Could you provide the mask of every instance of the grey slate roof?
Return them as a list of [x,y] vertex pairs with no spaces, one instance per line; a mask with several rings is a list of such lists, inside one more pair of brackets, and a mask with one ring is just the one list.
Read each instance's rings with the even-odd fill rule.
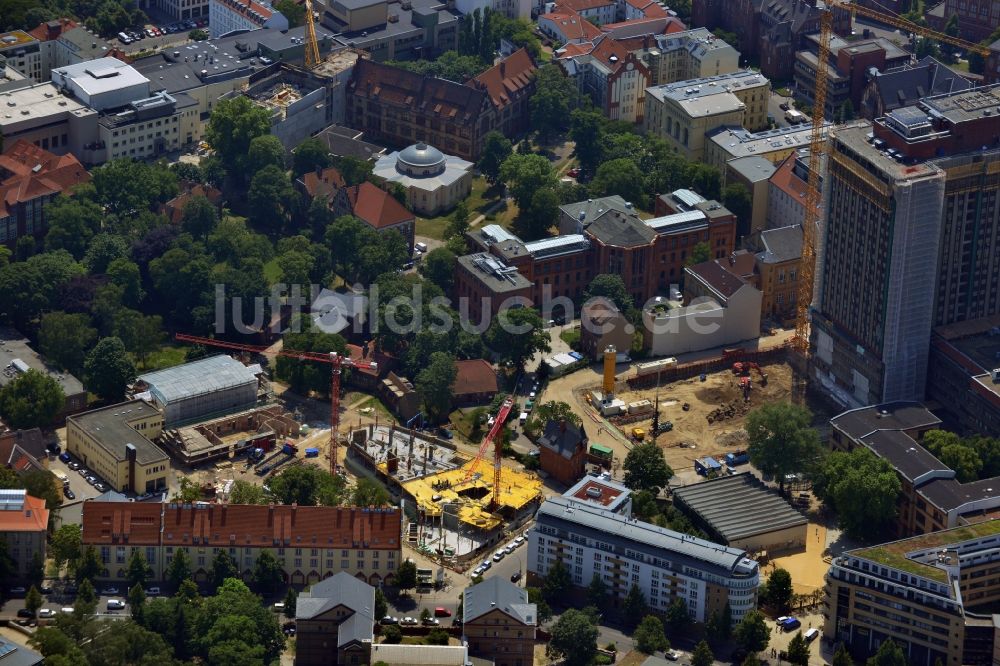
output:
[[568,460],[576,451],[581,442],[585,442],[587,438],[584,427],[567,421],[564,429],[561,421],[550,420],[546,423],[544,432],[538,441],[539,445],[550,449]]
[[743,550],[726,546],[671,530],[562,497],[554,497],[543,502],[536,515],[536,525],[549,526],[606,543],[638,551],[653,557],[661,557],[668,553],[671,570],[682,571],[684,566],[714,573],[721,576],[740,575],[749,575],[757,565],[755,561],[749,559]]
[[312,619],[338,606],[345,606],[355,612],[338,625],[338,647],[355,640],[373,640],[375,588],[345,572],[340,572],[315,584],[311,589],[298,597],[296,603],[296,619]]
[[891,464],[901,475],[915,485],[919,485],[933,476],[954,475],[951,469],[904,432],[897,430],[879,430],[862,438],[862,440],[871,450]]
[[934,427],[942,422],[919,402],[899,401],[864,407],[847,411],[830,419],[830,424],[856,440],[877,430],[907,430],[917,428]]
[[923,98],[934,95],[962,91],[972,88],[972,84],[942,63],[929,55],[914,64],[889,69],[879,75],[875,80],[876,89],[886,111],[915,104]]
[[797,225],[783,227],[762,231],[760,235],[761,243],[764,249],[756,255],[759,261],[770,264],[781,263],[801,258],[803,238],[801,226]]
[[709,528],[728,543],[734,543],[751,536],[781,530],[808,523],[807,518],[792,507],[775,492],[768,489],[750,473],[719,477],[719,478],[673,489],[675,500],[700,517]]
[[617,210],[624,213],[630,212],[627,206],[627,202],[619,195],[613,195],[613,196],[590,199],[561,206],[559,211],[577,221],[582,210],[585,214],[584,223],[586,225],[596,219],[600,213],[609,210]]
[[643,222],[632,212],[623,212],[616,210],[609,210],[601,214],[586,227],[588,233],[606,245],[621,247],[632,247],[648,245],[656,236],[656,231]]
[[529,604],[527,591],[499,576],[495,576],[487,579],[476,585],[466,588],[463,597],[463,621],[466,625],[492,610],[499,609],[521,623],[530,626],[536,625],[537,619],[537,609],[535,604]]

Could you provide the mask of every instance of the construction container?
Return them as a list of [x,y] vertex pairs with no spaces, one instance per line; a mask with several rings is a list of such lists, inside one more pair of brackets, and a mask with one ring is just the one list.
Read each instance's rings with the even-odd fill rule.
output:
[[305,448],[305,457],[308,458],[319,457],[319,452],[318,448]]
[[644,439],[646,433],[644,429],[637,427],[632,429],[631,433],[634,439],[640,440]]
[[713,473],[719,473],[722,469],[722,464],[718,461],[710,457],[704,457],[706,458],[696,459],[694,462],[695,471],[702,476],[707,476]]
[[641,376],[658,373],[671,368],[677,364],[677,360],[674,356],[653,361],[636,364],[636,376]]
[[651,413],[653,410],[653,405],[651,401],[644,399],[645,400],[636,401],[628,404],[627,408],[628,414],[640,414]]
[[604,459],[611,460],[613,456],[613,452],[610,448],[597,444],[592,444],[590,447],[589,452],[591,456]]

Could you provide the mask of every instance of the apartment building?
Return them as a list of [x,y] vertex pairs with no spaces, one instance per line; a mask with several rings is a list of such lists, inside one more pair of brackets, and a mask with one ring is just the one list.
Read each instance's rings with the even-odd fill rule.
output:
[[180,550],[190,558],[194,581],[199,582],[210,580],[213,557],[225,550],[237,563],[244,578],[249,580],[258,556],[265,550],[271,551],[281,565],[284,582],[294,585],[313,584],[344,571],[372,585],[390,584],[401,561],[401,511],[397,508],[379,509],[285,505],[204,505],[196,504],[94,501],[84,502],[82,521],[82,545],[96,547],[106,568],[98,578],[105,580],[124,581],[128,561],[134,551],[139,550],[153,569],[153,580],[162,581],[170,563]]
[[582,598],[595,574],[603,580],[609,591],[610,607],[621,608],[625,597],[633,585],[638,586],[652,610],[663,613],[677,598],[685,601],[693,621],[703,622],[714,612],[720,612],[729,604],[735,623],[756,606],[756,593],[760,583],[759,566],[744,551],[686,535],[640,521],[630,515],[614,512],[594,503],[564,496],[547,499],[538,510],[534,528],[530,531],[527,558],[529,581],[544,577],[556,561],[561,561],[568,571],[576,592]]
[[538,624],[537,605],[529,602],[526,590],[498,576],[494,576],[464,590],[462,601],[462,641],[468,644],[469,655],[488,660],[497,666],[528,666],[532,664]]
[[[766,218],[766,227],[770,229],[784,226],[804,224],[805,215],[805,200],[808,187],[809,163],[809,148],[800,148],[787,156],[780,162],[768,183],[768,198]],[[825,163],[825,155],[822,163]]]
[[6,58],[7,65],[14,68],[22,75],[31,79],[35,82],[44,82],[47,78],[49,68],[47,54],[43,52],[40,40],[22,30],[16,30],[0,34],[0,56]]
[[45,500],[29,496],[24,489],[0,489],[0,539],[6,543],[6,549],[13,565],[8,577],[12,580],[26,580],[31,572],[33,561],[37,556],[44,565],[46,553],[49,513]]
[[829,153],[827,223],[819,245],[824,256],[820,270],[811,337],[815,348],[811,373],[832,395],[848,407],[902,399],[924,398],[931,327],[998,314],[1000,307],[1000,236],[996,233],[999,181],[992,176],[1000,163],[997,147],[1000,121],[994,110],[1000,103],[1000,91],[996,85],[927,99],[914,106],[893,110],[884,117],[836,131]]
[[153,442],[161,433],[163,426],[163,414],[150,404],[139,399],[126,402],[81,413],[67,417],[66,450],[106,481],[114,490],[140,494],[166,489],[169,464],[168,455]]
[[757,285],[762,294],[761,316],[778,322],[784,322],[796,316],[796,308],[800,286],[799,278],[803,239],[801,224],[763,230],[752,239],[752,244],[755,249],[755,268],[758,275]]
[[288,19],[265,0],[208,0],[207,9],[209,20],[209,29],[211,37],[220,37],[238,31],[249,31],[266,28],[278,31],[284,31],[289,29]]
[[874,654],[882,643],[890,639],[902,649],[907,663],[916,666],[931,666],[936,663],[992,665],[997,624],[992,609],[1000,595],[997,561],[1000,556],[1000,520],[990,519],[984,521],[922,535],[918,537],[847,551],[834,559],[827,575],[824,602],[824,634],[827,639],[845,644],[855,658],[862,660]]
[[733,73],[660,85],[646,89],[646,105],[643,126],[646,131],[665,139],[669,144],[689,160],[702,161],[705,152],[706,134],[722,126],[743,126],[754,132],[767,128],[767,102],[770,92],[770,81],[757,72],[746,70]]
[[653,86],[732,73],[739,71],[739,50],[713,35],[708,29],[701,27],[683,31],[621,40],[630,50],[638,53],[649,74],[649,86]]
[[630,52],[622,43],[603,35],[591,42],[569,45],[560,50],[557,60],[568,76],[575,81],[580,92],[588,96],[593,102],[609,119],[633,123],[642,122],[645,103],[645,91],[649,81],[648,70],[635,53]]
[[296,635],[295,666],[322,666],[370,662],[370,651],[374,638],[375,588],[345,571],[341,571],[313,585],[298,596],[295,609]]

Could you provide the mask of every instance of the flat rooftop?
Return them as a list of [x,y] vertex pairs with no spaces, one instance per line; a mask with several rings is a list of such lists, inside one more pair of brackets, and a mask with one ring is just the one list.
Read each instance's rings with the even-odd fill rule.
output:
[[57,83],[71,81],[85,93],[92,96],[141,85],[148,84],[150,80],[130,65],[116,58],[105,57],[69,65],[52,70],[52,80]]
[[631,490],[625,486],[612,480],[587,475],[565,492],[563,496],[582,502],[597,505],[612,511],[617,511],[623,503],[627,501],[631,495]]
[[841,144],[852,153],[868,168],[879,171],[894,180],[910,180],[935,175],[940,170],[932,164],[922,163],[907,165],[896,161],[879,150],[867,140],[869,134],[873,132],[871,122],[860,122],[853,125],[839,127],[831,131],[832,142]]
[[720,478],[672,489],[675,499],[701,518],[713,531],[730,544],[752,536],[808,524],[808,519],[775,492],[767,488],[749,472]]
[[11,134],[20,124],[36,124],[42,119],[52,122],[55,116],[64,116],[70,114],[83,117],[98,113],[71,97],[62,94],[54,84],[46,82],[21,88],[0,94],[0,127],[11,127]]
[[125,460],[125,444],[133,444],[136,449],[138,463],[147,464],[168,459],[167,454],[151,441],[132,427],[131,422],[161,414],[159,410],[143,400],[133,400],[67,417],[83,431],[95,439],[104,450],[115,460],[120,462]]
[[[753,132],[741,127],[722,127],[708,133],[705,138],[717,145],[729,155],[729,159],[764,154],[780,150],[795,149],[808,146],[811,138],[811,125],[795,125],[757,132]],[[828,132],[832,124],[828,124],[824,132]]]
[[22,30],[16,30],[0,34],[0,52],[4,51],[9,48],[12,48],[37,41],[33,36]]
[[770,85],[769,80],[758,72],[751,70],[743,70],[736,72],[670,83],[647,88],[648,92],[659,99],[672,99],[679,102],[713,96],[732,92],[737,90]]
[[507,266],[497,258],[487,253],[479,253],[459,257],[456,261],[494,293],[500,293],[513,292],[531,288],[533,284],[519,273],[515,267]]
[[67,372],[61,372],[53,366],[47,364],[42,357],[29,346],[29,341],[13,328],[0,328],[0,386],[5,385],[10,381],[29,368],[34,369],[55,379],[67,397],[84,393],[84,389],[80,380]]
[[[1000,535],[1000,520],[991,520],[984,522],[917,536],[911,538],[846,552],[845,555],[851,555],[940,582],[948,583],[948,573],[937,561],[936,557],[930,558],[926,555],[928,550],[935,554],[961,546],[965,542],[974,542],[981,539]],[[999,544],[992,539],[988,549],[996,549]]]

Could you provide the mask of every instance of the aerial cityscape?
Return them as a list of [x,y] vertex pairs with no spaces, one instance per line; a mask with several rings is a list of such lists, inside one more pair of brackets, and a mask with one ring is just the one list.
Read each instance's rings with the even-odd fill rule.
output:
[[0,0],[0,666],[715,666],[1000,666],[1000,0]]

